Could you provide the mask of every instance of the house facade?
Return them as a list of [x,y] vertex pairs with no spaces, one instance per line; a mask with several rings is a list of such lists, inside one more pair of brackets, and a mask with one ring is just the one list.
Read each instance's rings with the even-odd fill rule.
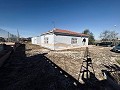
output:
[[42,34],[40,37],[41,38],[40,45],[44,47],[48,48],[52,50],[59,50],[73,48],[84,46],[87,46],[88,44],[88,35],[83,34],[75,32],[70,31],[68,30],[54,29],[52,30]]
[[37,36],[38,37],[34,37],[31,39],[32,43],[33,44],[40,45],[41,43],[41,37]]

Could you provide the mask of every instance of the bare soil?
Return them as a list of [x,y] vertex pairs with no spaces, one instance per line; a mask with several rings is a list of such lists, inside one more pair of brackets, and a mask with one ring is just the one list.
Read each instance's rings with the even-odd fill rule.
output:
[[[30,51],[26,51],[27,55],[31,55],[30,56],[35,54],[42,53],[49,53],[45,55],[47,56],[46,57],[48,58],[63,69],[64,70],[74,77],[75,78],[77,79],[80,72],[80,69],[83,61],[86,48],[86,47],[77,48],[64,50],[54,51],[49,50],[36,45],[32,45],[31,44],[27,45],[27,48],[31,49],[32,47],[32,50]],[[100,80],[103,80],[103,76],[101,70],[105,70],[108,69],[104,66],[111,66],[115,64],[119,66],[120,66],[116,61],[116,60],[120,59],[120,53],[116,53],[111,51],[112,47],[104,47],[91,45],[89,46],[88,46],[90,54],[90,56],[92,60],[93,66],[95,73],[96,78]]]
[[[112,47],[89,46],[89,48],[90,56],[92,60],[95,73],[95,79],[89,80],[83,83],[78,78],[80,72],[80,68],[82,64],[84,57],[85,49],[87,48],[83,47],[74,49],[61,50],[57,51],[53,51],[39,46],[26,43],[26,44],[17,48],[15,52],[11,55],[10,59],[6,61],[4,65],[0,68],[0,89],[3,90],[97,90],[114,90],[111,86],[104,81],[103,76],[101,70],[109,69],[108,68],[109,66],[116,65],[119,67],[119,64],[115,61],[120,58],[120,53],[111,52]],[[89,81],[93,81],[92,83]]]

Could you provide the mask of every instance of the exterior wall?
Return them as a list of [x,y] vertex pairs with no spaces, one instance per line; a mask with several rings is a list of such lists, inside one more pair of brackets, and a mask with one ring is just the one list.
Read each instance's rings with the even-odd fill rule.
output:
[[[88,37],[81,37],[68,36],[64,36],[52,34],[45,34],[47,35],[43,35],[39,37],[33,37],[32,40],[32,44],[42,45],[40,46],[47,48],[48,48],[52,50],[59,50],[73,48],[84,46],[87,46],[88,44]],[[77,43],[73,44],[71,44],[71,39],[73,38],[77,38]],[[48,43],[45,43],[45,38],[48,38]],[[83,39],[85,38],[86,40],[86,41],[84,44]]]
[[33,37],[32,40],[32,44],[40,45],[41,43],[41,37],[40,36],[38,37]]
[[[82,37],[81,38],[80,45],[83,46],[88,46],[88,37]],[[85,38],[86,40],[86,42],[84,44],[83,39]]]
[[35,44],[35,39],[34,41],[35,37],[32,37],[31,40],[32,44]]
[[[48,48],[52,50],[54,50],[54,36],[56,35],[52,34],[48,34],[46,35],[42,35],[41,38],[41,46]],[[45,43],[45,40],[44,40],[47,36],[48,40],[48,43]]]
[[[57,50],[65,49],[78,47],[83,46],[87,46],[88,44],[88,37],[79,37],[67,36],[62,36],[58,35],[56,36],[55,34],[54,40],[55,44],[54,42],[54,49]],[[77,43],[73,44],[71,44],[71,39],[73,38],[77,38]],[[83,39],[85,38],[86,40],[86,41],[84,44]]]

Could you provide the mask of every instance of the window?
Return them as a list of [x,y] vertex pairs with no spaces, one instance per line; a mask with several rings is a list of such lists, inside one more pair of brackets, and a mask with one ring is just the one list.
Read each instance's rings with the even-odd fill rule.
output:
[[47,44],[48,42],[48,37],[45,37],[44,39],[44,43]]
[[71,38],[71,44],[76,44],[77,42],[77,38]]

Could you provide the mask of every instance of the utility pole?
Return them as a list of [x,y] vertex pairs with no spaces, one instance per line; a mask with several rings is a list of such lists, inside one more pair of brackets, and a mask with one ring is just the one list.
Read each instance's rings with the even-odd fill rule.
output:
[[19,32],[17,28],[17,42],[19,42]]
[[8,43],[9,41],[9,35],[10,33],[8,31]]

